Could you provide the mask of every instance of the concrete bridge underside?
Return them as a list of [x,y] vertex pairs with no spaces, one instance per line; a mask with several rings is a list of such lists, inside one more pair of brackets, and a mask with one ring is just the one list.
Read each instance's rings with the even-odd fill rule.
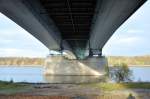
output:
[[98,54],[102,55],[102,49],[108,40],[120,25],[132,15],[146,0],[0,0],[0,11],[34,36],[39,40],[46,46],[51,50],[61,51],[59,50],[61,50],[69,52],[70,55],[75,56],[73,55],[80,57],[80,54],[81,55],[85,56],[85,52],[87,52],[87,56],[89,55]]
[[[44,44],[48,48],[51,50],[60,51],[66,52],[69,58],[76,58],[88,56],[98,55],[102,56],[102,48],[117,29],[123,23],[147,0],[0,0],[0,11],[34,36]],[[57,75],[105,75],[105,67],[107,64],[107,60],[103,57],[89,57],[85,60],[69,60],[61,56],[51,56],[46,59],[45,70],[44,74]]]

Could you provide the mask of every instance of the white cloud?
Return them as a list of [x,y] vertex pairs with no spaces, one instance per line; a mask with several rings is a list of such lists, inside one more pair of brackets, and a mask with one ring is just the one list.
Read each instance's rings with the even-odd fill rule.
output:
[[[114,35],[106,44],[103,49],[103,54],[106,55],[131,55],[130,51],[131,52],[134,50],[132,49],[137,49],[138,46],[142,44],[143,38],[136,36],[125,36],[119,37],[118,35]],[[133,53],[135,52],[132,53],[134,54],[137,52]]]
[[103,53],[106,55],[141,55],[150,54],[150,46],[148,44],[150,41],[150,32],[149,34],[150,28],[150,12],[149,14],[150,6],[150,0],[149,0],[139,9],[120,27],[106,44],[103,49]]
[[128,33],[140,33],[144,32],[144,30],[132,29],[131,29],[126,32]]
[[12,21],[8,18],[2,14],[0,12],[0,57],[9,56],[7,57],[11,56],[15,57],[16,56],[23,57],[21,56],[30,57],[45,57],[49,52],[49,50],[38,40],[29,33],[22,28],[14,22]]
[[4,48],[6,49],[1,48],[0,51],[1,52],[0,55],[2,57],[11,57],[9,56],[14,57],[45,57],[47,54],[47,52],[45,51],[42,53],[38,51],[34,50],[29,50],[31,49],[27,50],[21,49],[7,48]]
[[141,39],[138,37],[125,37],[127,38],[122,38],[118,40],[117,41],[118,44],[124,44],[122,45],[126,44],[130,45],[128,44],[133,45],[134,44],[135,45],[139,44],[137,43],[140,42]]
[[127,35],[123,34],[125,35],[120,34],[116,34],[112,36],[108,41],[104,47],[108,47],[106,46],[110,45],[108,46],[112,45],[117,46],[128,45],[126,44],[130,45],[128,44],[132,45],[130,44],[135,45],[137,44],[142,41],[140,40],[143,40],[142,37],[137,36]]

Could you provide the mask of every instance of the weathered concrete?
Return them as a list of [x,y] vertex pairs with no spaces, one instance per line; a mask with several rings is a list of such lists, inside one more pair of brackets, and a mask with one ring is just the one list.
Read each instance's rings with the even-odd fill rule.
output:
[[85,60],[71,60],[64,58],[66,57],[60,56],[50,56],[46,59],[45,63],[45,67],[44,74],[47,75],[89,75],[93,76],[100,75],[104,75],[105,73],[105,66],[107,65],[107,61],[106,58],[102,57],[96,57],[88,58]]
[[62,75],[58,76],[57,74],[57,76],[53,75],[55,76],[50,75],[52,76],[46,75],[45,74],[44,79],[46,82],[46,83],[50,83],[55,84],[53,83],[62,84],[74,84],[89,83],[93,83],[104,82],[105,81],[105,77],[103,76],[98,76],[100,75],[96,76],[88,76],[74,75],[75,76],[71,75],[69,76],[68,74],[67,76],[65,75],[66,76]]

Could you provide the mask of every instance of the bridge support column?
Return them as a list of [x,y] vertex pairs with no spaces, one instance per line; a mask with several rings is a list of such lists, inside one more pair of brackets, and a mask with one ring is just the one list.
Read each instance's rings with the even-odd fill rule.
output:
[[59,55],[55,56],[48,56],[45,62],[44,74],[47,75],[69,75],[67,76],[76,75],[89,76],[87,75],[96,76],[100,76],[105,74],[105,66],[107,66],[107,59],[104,57],[90,57],[84,60],[71,60],[67,59],[63,56]]
[[89,56],[92,57],[95,55],[102,56],[102,49],[90,49],[89,52]]

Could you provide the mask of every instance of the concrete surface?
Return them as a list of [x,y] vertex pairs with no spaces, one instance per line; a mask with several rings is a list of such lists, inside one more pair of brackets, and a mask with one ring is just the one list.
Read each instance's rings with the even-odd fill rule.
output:
[[71,60],[64,58],[66,57],[60,56],[51,56],[47,57],[47,58],[45,62],[45,67],[44,74],[47,75],[78,75],[83,76],[87,75],[94,76],[100,76],[105,74],[105,66],[107,66],[107,62],[106,58],[102,57],[96,57],[88,58],[84,60]]

